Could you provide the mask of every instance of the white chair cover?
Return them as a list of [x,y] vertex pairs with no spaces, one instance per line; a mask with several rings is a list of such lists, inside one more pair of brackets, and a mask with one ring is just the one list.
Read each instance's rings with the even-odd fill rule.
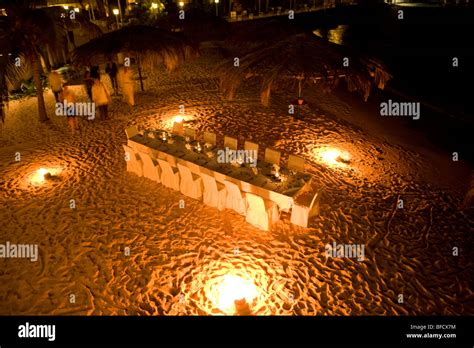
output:
[[138,155],[134,149],[126,145],[123,145],[124,150],[126,155],[127,153],[128,155],[128,160],[126,161],[127,165],[127,171],[130,172],[134,173],[139,176],[143,176],[143,163]]
[[158,162],[161,169],[161,183],[166,187],[179,191],[180,187],[180,180],[179,173],[176,168],[171,167],[171,165],[166,161],[159,159],[157,159]]
[[161,170],[158,164],[154,162],[150,155],[146,153],[140,152],[139,151],[139,155],[142,161],[143,165],[143,176],[152,180],[158,183],[162,182],[161,181]]
[[250,193],[246,193],[246,196],[248,204],[248,208],[246,216],[246,221],[255,226],[263,230],[268,231],[270,230],[272,225],[279,220],[279,214],[277,206],[273,201],[265,200],[261,197]]
[[265,162],[273,164],[280,165],[280,161],[281,153],[278,151],[274,150],[270,148],[266,148],[265,151]]
[[202,181],[201,177],[195,174],[191,173],[189,168],[178,163],[177,165],[181,178],[180,189],[181,193],[185,195],[194,199],[200,199],[202,196]]
[[242,215],[246,215],[247,205],[246,200],[243,196],[242,193],[237,185],[229,181],[225,181],[224,183],[226,187],[227,192],[226,203],[226,209],[232,209],[238,213]]
[[[317,197],[320,195],[317,191],[312,198],[307,196],[302,199],[304,200],[298,200],[294,202],[291,214],[291,223],[303,227],[308,227],[308,222],[310,217],[319,214],[319,202],[317,202]],[[308,200],[311,199],[311,201]]]
[[216,182],[215,178],[207,174],[201,173],[201,176],[203,181],[204,187],[203,202],[207,205],[217,208],[222,211],[226,208],[226,203],[227,193],[225,185]]
[[233,150],[237,150],[238,142],[239,141],[235,138],[226,136],[224,138],[224,147],[228,147],[228,148]]
[[135,125],[136,126],[132,126],[126,129],[125,130],[127,137],[127,139],[129,139],[139,134],[139,132],[137,126]]
[[288,168],[291,169],[295,170],[299,172],[304,172],[305,162],[306,161],[302,158],[294,155],[289,154],[288,164]]

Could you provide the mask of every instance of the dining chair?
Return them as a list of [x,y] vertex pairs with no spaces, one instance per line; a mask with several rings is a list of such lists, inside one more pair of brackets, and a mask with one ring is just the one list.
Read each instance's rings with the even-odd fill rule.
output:
[[309,218],[318,214],[319,214],[319,203],[318,198],[320,195],[320,190],[313,195],[309,194],[305,194],[297,198],[293,203],[291,214],[291,223],[303,227],[307,227],[308,225]]
[[139,134],[140,134],[136,125],[129,127],[125,129],[126,134],[127,138],[128,139],[129,139]]
[[184,134],[185,136],[190,138],[192,140],[196,140],[196,132],[194,128],[185,128],[184,130]]
[[216,134],[211,132],[205,131],[203,134],[203,138],[205,143],[210,143],[208,144],[216,145]]
[[305,164],[305,160],[302,158],[298,156],[292,155],[290,153],[288,161],[288,168],[291,169],[295,170],[299,172],[304,172]]
[[242,215],[246,215],[247,205],[246,199],[242,193],[237,185],[231,182],[226,180],[224,183],[226,187],[227,192],[226,203],[226,208],[231,209]]
[[202,178],[198,175],[192,173],[189,168],[179,163],[177,165],[181,179],[180,184],[180,189],[181,193],[191,198],[196,199],[200,199],[202,196]]
[[225,185],[217,182],[215,178],[211,176],[204,173],[200,173],[202,178],[204,186],[203,200],[204,204],[214,207],[222,211],[226,208],[226,204],[227,192]]
[[280,163],[281,153],[278,151],[270,148],[266,148],[265,151],[265,162],[273,164],[280,165]]
[[246,140],[244,143],[244,149],[246,150],[247,154],[248,157],[250,152],[251,153],[250,155],[255,165],[258,158],[258,153],[259,145],[257,144]]
[[122,145],[124,149],[126,162],[127,170],[129,172],[135,173],[135,174],[139,176],[143,176],[143,164],[140,157],[134,149],[126,145]]
[[177,168],[173,167],[166,161],[161,159],[157,159],[159,165],[161,169],[161,182],[164,186],[172,189],[176,191],[180,191],[180,179],[179,172]]
[[143,165],[143,176],[152,180],[158,183],[162,182],[161,181],[161,171],[160,166],[156,163],[154,161],[149,154],[141,152],[138,153],[142,161]]
[[251,224],[265,231],[269,231],[271,228],[271,226],[279,220],[279,215],[278,208],[277,204],[272,201],[263,199],[263,198],[257,195],[246,192],[246,197],[248,205],[246,216],[246,221]]
[[178,135],[183,136],[184,134],[184,126],[183,122],[174,122],[173,124],[172,133]]
[[228,147],[228,148],[233,150],[237,150],[238,144],[238,140],[235,138],[227,136],[225,136],[224,139],[224,147]]

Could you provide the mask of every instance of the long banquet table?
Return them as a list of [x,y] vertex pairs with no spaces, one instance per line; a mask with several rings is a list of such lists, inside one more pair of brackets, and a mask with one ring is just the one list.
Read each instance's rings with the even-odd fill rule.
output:
[[[204,173],[214,177],[216,181],[222,183],[226,180],[237,184],[242,191],[253,193],[276,203],[280,210],[288,211],[292,208],[295,197],[309,187],[311,180],[311,175],[282,168],[279,172],[288,178],[283,182],[271,175],[272,165],[262,161],[257,161],[258,174],[254,172],[249,165],[235,166],[229,163],[218,163],[217,156],[218,148],[206,149],[203,145],[201,154],[186,147],[186,139],[180,136],[172,135],[173,143],[139,134],[128,139],[128,145],[136,151],[147,153],[153,158],[167,160],[174,168],[179,163],[186,166],[195,174]],[[208,156],[209,151],[213,153],[212,157]]]

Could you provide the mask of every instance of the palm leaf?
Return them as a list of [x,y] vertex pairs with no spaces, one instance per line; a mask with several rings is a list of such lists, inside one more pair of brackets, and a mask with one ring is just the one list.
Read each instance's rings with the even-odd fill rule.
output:
[[[259,77],[261,86],[261,97],[263,105],[268,105],[272,89],[285,85],[291,80],[295,80],[303,86],[309,84],[320,84],[329,89],[335,88],[341,80],[345,81],[349,90],[362,92],[366,101],[374,84],[379,88],[383,88],[385,84],[391,77],[384,65],[374,59],[368,58],[350,51],[346,48],[333,44],[311,34],[302,32],[268,44],[262,43],[255,49],[239,58],[239,67],[234,67],[234,59],[223,62],[218,68],[220,79],[220,87],[226,97],[231,98],[235,95],[237,89],[246,78]],[[345,58],[349,58],[349,66],[345,67],[343,63]]]

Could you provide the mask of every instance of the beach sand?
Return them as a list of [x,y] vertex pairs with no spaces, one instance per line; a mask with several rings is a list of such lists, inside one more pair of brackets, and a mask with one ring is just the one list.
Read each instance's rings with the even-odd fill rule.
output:
[[[251,84],[241,89],[233,101],[222,100],[214,70],[220,58],[218,51],[207,44],[200,59],[185,65],[176,73],[169,75],[162,71],[147,75],[146,92],[136,92],[134,107],[129,107],[116,96],[110,110],[111,121],[80,119],[81,132],[71,137],[65,117],[54,116],[54,99],[50,90],[44,93],[51,123],[38,122],[36,97],[11,102],[0,139],[0,242],[39,244],[39,257],[37,263],[26,259],[0,259],[0,314],[99,315],[190,315],[222,314],[210,297],[222,276],[229,274],[251,279],[259,292],[259,298],[248,306],[253,315],[449,315],[474,314],[472,284],[474,273],[472,253],[474,218],[471,210],[459,210],[468,178],[469,168],[464,162],[452,162],[451,154],[438,149],[419,134],[403,130],[403,121],[378,119],[376,103],[366,103],[346,92],[323,94],[315,88],[304,92],[309,104],[302,107],[300,117],[295,119],[287,114],[290,89],[273,94],[270,109],[260,105],[257,85]],[[134,124],[142,128],[169,128],[181,105],[185,105],[185,119],[189,126],[259,143],[261,148],[268,146],[305,157],[308,172],[313,175],[313,190],[321,190],[320,215],[310,219],[309,229],[290,224],[288,214],[284,214],[271,232],[264,232],[245,222],[245,218],[228,211],[221,212],[148,180],[127,172],[122,145],[126,143],[125,128]],[[365,245],[365,259],[327,258],[324,245],[333,243]],[[320,147],[333,147],[350,153],[350,164],[336,167],[327,165],[318,155]],[[35,186],[30,183],[31,176],[39,167],[55,169],[56,179]],[[403,199],[403,209],[397,208],[398,199]],[[455,246],[460,250],[458,256],[452,256]],[[79,87],[73,87],[74,91],[84,97]],[[186,207],[178,208],[183,198]]]

